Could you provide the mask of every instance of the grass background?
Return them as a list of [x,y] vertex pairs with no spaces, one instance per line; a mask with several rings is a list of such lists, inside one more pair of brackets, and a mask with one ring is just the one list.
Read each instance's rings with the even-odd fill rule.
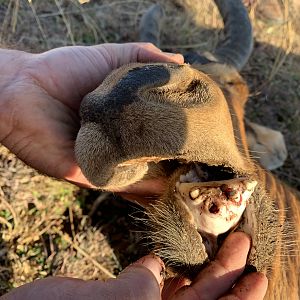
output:
[[[0,294],[12,288],[33,280],[51,275],[61,275],[77,277],[85,279],[105,279],[114,275],[145,251],[140,247],[139,234],[129,215],[136,213],[136,208],[115,197],[111,194],[85,190],[44,176],[25,165],[6,149],[0,145],[0,222],[1,226],[0,249]],[[264,18],[255,7],[249,11],[254,28],[255,44],[252,57],[242,72],[249,85],[251,94],[247,108],[247,115],[252,120],[283,132],[287,144],[289,155],[285,165],[275,171],[279,177],[300,191],[300,104],[300,28],[299,19],[300,7],[296,0],[292,1],[279,1],[283,20],[272,22]],[[68,0],[0,0],[0,44],[16,49],[34,52],[40,52],[56,47],[71,45],[89,45],[107,42],[123,42],[136,41],[138,24],[142,15],[154,0],[92,0],[88,1]],[[213,49],[222,34],[222,23],[217,10],[212,1],[208,0],[197,1],[191,0],[156,0],[165,6],[166,14],[162,36],[162,48],[171,51],[185,52],[191,49],[205,51]]]

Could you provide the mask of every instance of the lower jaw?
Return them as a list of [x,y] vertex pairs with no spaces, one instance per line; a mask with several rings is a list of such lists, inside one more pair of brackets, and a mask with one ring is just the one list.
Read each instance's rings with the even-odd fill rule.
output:
[[215,255],[226,236],[238,226],[241,220],[249,199],[254,191],[257,181],[237,174],[230,169],[222,166],[210,166],[198,163],[193,165],[189,171],[185,174],[180,175],[179,180],[176,184],[176,190],[183,198],[184,205],[190,214],[192,223],[196,228],[201,237],[209,259],[213,259]]
[[[194,200],[190,200],[190,190],[194,188],[206,188],[209,194],[210,188],[215,189],[214,192],[219,191],[222,199],[216,199],[226,204],[231,203],[232,199],[226,200],[224,194],[221,188],[223,184],[244,184],[243,181],[248,182],[252,181],[244,174],[237,174],[230,169],[222,166],[209,166],[201,163],[187,165],[180,167],[175,172],[168,185],[168,188],[158,202],[156,202],[146,207],[146,212],[148,216],[146,221],[147,232],[146,230],[147,238],[151,239],[154,246],[154,253],[161,257],[168,268],[174,273],[178,275],[193,279],[208,261],[214,258],[216,253],[225,237],[238,226],[240,218],[226,229],[219,232],[215,230],[214,223],[210,223],[210,226],[204,228],[201,220],[197,219],[199,215],[200,202],[193,206]],[[212,212],[213,217],[218,215],[213,207]],[[196,200],[197,192],[191,194]],[[241,211],[239,217],[242,217],[244,211]]]

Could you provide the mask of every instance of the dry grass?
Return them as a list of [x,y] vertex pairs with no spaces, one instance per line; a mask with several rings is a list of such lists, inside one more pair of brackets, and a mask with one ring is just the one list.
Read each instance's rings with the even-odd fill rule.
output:
[[81,206],[83,200],[76,187],[66,183],[57,181],[43,176],[26,166],[15,157],[2,147],[0,151],[0,221],[2,229],[1,246],[1,254],[0,285],[2,291],[10,287],[18,286],[25,283],[50,274],[57,275],[63,275],[78,277],[78,270],[80,270],[80,277],[86,279],[101,279],[113,277],[114,269],[118,267],[118,262],[115,257],[103,234],[98,230],[90,225],[90,221],[87,216],[83,216]]
[[[0,219],[2,235],[0,242],[0,293],[29,281],[51,275],[64,275],[90,279],[100,279],[110,277],[135,258],[138,251],[135,242],[139,233],[129,233],[127,213],[132,211],[109,195],[104,195],[109,199],[94,201],[100,194],[80,190],[74,186],[45,177],[27,167],[2,147],[0,151]],[[135,41],[137,37],[136,31],[140,17],[154,0],[99,0],[81,1],[54,0],[50,1],[0,0],[0,43],[14,48],[36,52],[43,51],[54,47],[70,45],[88,45],[106,42],[122,42]],[[299,171],[300,167],[300,111],[298,102],[300,98],[300,77],[299,73],[300,53],[300,26],[288,1],[284,0],[281,4],[285,20],[274,25],[256,17],[255,12],[251,11],[256,41],[253,55],[243,72],[251,88],[251,95],[248,108],[248,114],[251,119],[282,131],[285,135],[289,152],[289,157],[285,165],[275,172],[300,191]],[[211,0],[196,1],[192,0],[163,1],[159,0],[166,9],[166,16],[162,38],[162,47],[170,50],[184,52],[190,49],[205,51],[213,48],[217,43],[222,25],[216,9]]]

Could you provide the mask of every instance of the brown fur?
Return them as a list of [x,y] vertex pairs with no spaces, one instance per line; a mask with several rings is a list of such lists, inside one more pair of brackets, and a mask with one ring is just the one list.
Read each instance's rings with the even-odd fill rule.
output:
[[[128,185],[142,178],[147,172],[149,167],[146,162],[176,159],[184,162],[199,161],[212,165],[225,165],[231,167],[241,174],[251,170],[252,164],[240,153],[236,144],[228,105],[222,92],[215,82],[202,72],[192,68],[188,65],[152,64],[147,66],[135,64],[123,67],[106,78],[99,88],[84,98],[81,108],[82,125],[76,142],[76,153],[78,161],[84,173],[93,184],[102,188],[112,189]],[[139,72],[148,78],[153,77],[151,84],[145,84],[146,78],[139,78],[141,84],[127,92],[125,84],[134,81],[131,77],[133,72]],[[116,85],[120,82],[118,89],[126,90],[126,100],[117,91],[115,96],[111,91],[111,86]],[[117,106],[114,97],[121,97]],[[134,164],[127,163],[133,160]]]
[[[274,208],[273,213],[276,218],[273,222],[279,222],[280,227],[278,227],[277,234],[278,239],[273,254],[267,252],[265,248],[258,249],[258,254],[262,257],[266,257],[271,263],[269,269],[268,276],[270,280],[267,294],[265,299],[298,299],[300,294],[299,278],[299,269],[300,265],[299,254],[300,232],[298,224],[300,223],[300,211],[299,200],[296,193],[282,183],[269,173],[265,171],[257,165],[256,168],[256,173],[259,179],[261,193],[265,193],[268,197],[263,201],[268,201]],[[240,85],[231,84],[227,86],[223,84],[224,91],[227,95],[226,99],[232,110],[232,115],[233,121],[238,118],[237,126],[234,125],[237,141],[241,146],[241,140],[243,145],[247,146],[245,129],[243,123],[244,108],[245,100],[248,96]],[[276,234],[271,222],[266,229],[268,235]],[[262,211],[262,218],[270,218],[269,213]],[[247,147],[244,147],[244,151],[247,152]],[[223,74],[218,76],[224,78]],[[252,234],[253,239],[257,238]],[[233,82],[233,79],[228,82]]]
[[[165,176],[169,181],[165,192],[155,204],[147,207],[148,218],[146,224],[156,252],[174,272],[193,278],[206,263],[213,258],[224,236],[213,237],[212,252],[207,249],[211,237],[203,232],[202,227],[196,229],[194,214],[198,215],[198,210],[191,211],[186,204],[184,197],[189,197],[188,187],[198,185],[197,181],[183,186],[188,189],[186,194],[180,193],[176,187],[181,175],[187,173],[194,164],[206,164],[211,172],[226,172],[257,181],[257,185],[249,200],[239,224],[232,229],[247,232],[252,238],[252,244],[247,263],[267,274],[270,281],[266,299],[298,299],[299,291],[299,238],[300,230],[297,225],[300,217],[299,204],[295,193],[261,168],[251,157],[249,150],[266,152],[257,159],[264,167],[270,169],[282,163],[286,156],[284,141],[280,134],[262,126],[247,121],[245,127],[244,107],[248,97],[248,88],[238,72],[246,62],[251,52],[252,46],[251,24],[244,8],[240,1],[215,1],[224,20],[226,38],[211,55],[202,56],[194,52],[185,57],[194,66],[165,64],[132,64],[121,68],[112,73],[95,91],[85,97],[81,107],[82,125],[76,143],[76,153],[78,161],[84,173],[93,184],[103,189],[116,189],[150,177],[158,177]],[[154,5],[146,13],[140,24],[140,38],[158,44],[162,10],[158,5]]]
[[[82,169],[91,182],[107,189],[128,185],[147,176],[154,176],[161,160],[175,160],[186,164],[194,161],[208,164],[229,166],[239,174],[255,177],[259,184],[244,215],[249,211],[255,226],[241,222],[238,229],[250,233],[253,243],[248,262],[267,274],[270,281],[266,299],[296,299],[299,292],[299,271],[300,264],[298,252],[300,231],[295,224],[299,224],[299,203],[294,193],[251,160],[247,144],[244,122],[244,108],[248,95],[248,90],[246,84],[234,69],[215,63],[207,65],[190,67],[186,65],[178,66],[163,64],[139,65],[135,64],[123,67],[107,78],[99,88],[85,98],[81,109],[82,125],[76,144],[76,154]],[[191,225],[190,216],[184,207],[180,198],[174,191],[174,184],[183,171],[179,168],[170,179],[169,188],[158,203],[149,209],[150,218],[149,223],[157,253],[162,256],[169,265],[179,272],[185,271],[191,278],[208,259],[204,249],[201,237]],[[147,78],[139,78],[140,82],[131,82],[133,86],[129,92],[126,79],[131,80],[134,72],[145,71],[151,72],[147,75],[156,79],[147,84]],[[121,95],[124,88],[130,100],[113,98]],[[120,82],[124,84],[116,94],[111,93]],[[160,66],[159,73],[156,66]],[[120,101],[117,106],[115,101]]]

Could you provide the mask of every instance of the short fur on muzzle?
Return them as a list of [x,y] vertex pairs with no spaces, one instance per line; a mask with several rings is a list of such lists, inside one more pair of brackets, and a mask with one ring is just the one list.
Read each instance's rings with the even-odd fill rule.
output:
[[223,165],[232,168],[235,172],[243,174],[249,172],[251,165],[241,154],[235,142],[233,129],[230,114],[227,103],[222,92],[215,82],[203,73],[185,64],[181,65],[161,63],[151,64],[131,64],[120,68],[107,77],[99,87],[84,98],[80,111],[82,123],[76,142],[75,149],[77,160],[84,174],[92,184],[103,189],[113,189],[127,186],[151,175],[154,171],[151,163],[166,160],[177,160],[184,163],[199,161],[210,165]]

